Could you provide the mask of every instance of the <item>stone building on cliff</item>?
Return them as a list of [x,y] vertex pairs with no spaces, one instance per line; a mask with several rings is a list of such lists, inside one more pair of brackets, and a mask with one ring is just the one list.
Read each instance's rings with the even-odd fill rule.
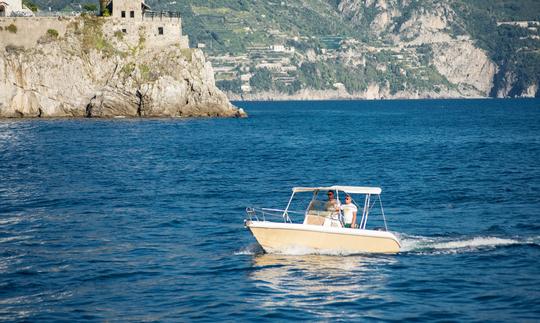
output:
[[[181,48],[189,48],[189,40],[187,35],[183,35],[182,30],[180,13],[168,11],[152,11],[150,7],[140,0],[100,0],[101,19],[103,23],[103,33],[106,39],[122,39],[122,43],[126,46],[137,46],[143,39],[146,46],[155,47],[177,46]],[[30,48],[35,47],[39,41],[44,38],[49,30],[54,30],[60,38],[64,36],[69,25],[81,18],[76,16],[70,17],[40,16],[39,11],[35,17],[31,17],[27,14],[21,14],[25,9],[20,0],[0,0],[0,47],[10,46]],[[14,26],[10,28],[16,32],[8,32],[7,26]]]
[[31,16],[33,15],[32,11],[27,8],[23,5],[21,0],[0,0],[0,17],[19,16]]
[[100,0],[100,14],[103,16],[108,16],[107,20],[112,21],[113,27],[108,29],[114,33],[119,31],[123,33],[128,41],[135,42],[139,40],[141,36],[145,37],[146,42],[158,46],[162,46],[178,44],[183,48],[189,47],[189,41],[187,35],[182,35],[181,18],[180,13],[168,11],[153,11],[144,1],[136,0]]

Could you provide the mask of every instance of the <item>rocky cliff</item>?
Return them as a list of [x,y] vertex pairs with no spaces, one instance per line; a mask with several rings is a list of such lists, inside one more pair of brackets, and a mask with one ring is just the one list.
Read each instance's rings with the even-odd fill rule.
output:
[[462,24],[458,16],[448,2],[426,0],[421,3],[414,1],[382,0],[341,0],[338,8],[342,14],[359,27],[368,26],[373,35],[392,44],[402,52],[407,51],[411,52],[411,56],[420,57],[418,48],[424,53],[429,52],[426,59],[420,63],[424,66],[433,66],[438,74],[444,77],[449,86],[445,91],[459,97],[488,97],[493,86],[493,82],[497,69],[496,65],[489,57],[486,51],[478,47],[468,34],[459,34],[459,30],[463,31]]
[[206,61],[201,50],[171,46],[155,48],[145,45],[145,39],[141,36],[137,44],[129,44],[124,41],[121,33],[107,36],[103,31],[107,23],[104,18],[88,17],[71,20],[67,26],[65,34],[59,36],[53,32],[44,33],[35,46],[27,48],[8,45],[0,49],[0,117],[113,117],[117,116],[134,117],[196,117],[205,116],[238,117],[245,116],[243,110],[235,108],[215,85],[211,64]]

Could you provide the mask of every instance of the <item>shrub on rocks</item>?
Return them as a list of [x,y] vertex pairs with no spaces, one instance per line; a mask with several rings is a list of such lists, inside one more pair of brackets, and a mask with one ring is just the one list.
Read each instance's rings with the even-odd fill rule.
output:
[[6,27],[6,30],[12,33],[17,33],[17,29],[16,25],[14,25],[13,23],[11,24],[10,25]]

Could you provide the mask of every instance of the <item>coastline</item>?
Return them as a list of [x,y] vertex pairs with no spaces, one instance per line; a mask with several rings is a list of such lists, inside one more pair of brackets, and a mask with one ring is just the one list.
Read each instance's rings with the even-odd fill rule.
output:
[[321,90],[302,90],[292,95],[279,92],[262,92],[250,94],[238,94],[229,92],[225,92],[230,101],[317,101],[356,100],[407,100],[430,99],[474,99],[493,98],[488,96],[470,95],[464,95],[456,91],[442,93],[430,92],[398,92],[392,95],[387,91],[383,91],[374,93],[369,91],[351,94],[347,92],[336,90],[331,90],[327,91]]
[[420,100],[493,100],[530,99],[540,99],[540,97],[529,96],[513,97],[502,97],[480,96],[417,96],[411,97],[399,96],[381,97],[371,98],[359,96],[316,96],[307,98],[294,95],[267,96],[251,95],[247,96],[239,95],[232,95],[226,94],[231,102],[264,102],[297,101],[397,101],[402,100],[404,101],[409,100],[413,101]]
[[342,99],[310,99],[300,100],[296,99],[284,100],[255,100],[257,99],[249,100],[230,100],[233,105],[237,106],[242,103],[269,103],[274,102],[277,104],[288,102],[380,102],[404,102],[408,101],[412,102],[433,101],[500,101],[521,100],[525,101],[529,101],[540,100],[540,98],[520,97],[515,98],[513,97],[502,98],[486,97],[479,97],[477,98],[419,98],[411,99],[405,98],[377,99],[352,99],[348,98]]
[[304,98],[300,98],[293,96],[274,97],[274,98],[252,96],[248,97],[241,97],[235,96],[231,97],[229,96],[230,103],[239,102],[276,102],[299,101],[307,101],[305,102],[314,101],[406,101],[435,100],[486,100],[499,99],[503,100],[510,99],[539,99],[532,97],[522,97],[514,98],[510,97],[506,98],[484,97],[452,97],[448,96],[436,97],[396,97],[376,98],[354,97],[322,97]]

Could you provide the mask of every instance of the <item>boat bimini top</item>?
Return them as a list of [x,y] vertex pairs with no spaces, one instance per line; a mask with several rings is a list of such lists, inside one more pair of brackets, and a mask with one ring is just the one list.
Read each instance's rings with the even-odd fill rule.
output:
[[[382,191],[380,187],[345,186],[324,186],[320,187],[293,187],[292,193],[285,210],[273,209],[261,209],[264,221],[264,214],[270,212],[279,212],[283,218],[284,222],[293,223],[288,214],[300,214],[304,215],[304,224],[315,224],[312,220],[318,217],[322,222],[321,217],[332,217],[342,223],[342,210],[330,211],[320,208],[325,202],[317,199],[319,192],[333,191],[336,192],[336,198],[339,202],[339,193],[342,192],[348,194],[358,194],[365,195],[364,200],[363,207],[352,199],[352,202],[357,206],[359,211],[358,217],[360,221],[358,224],[358,229],[365,229],[370,211],[378,200],[380,206],[380,210],[384,223],[384,230],[387,231],[387,225],[380,195]],[[291,204],[296,193],[307,193],[312,192],[313,196],[306,209],[302,212],[294,211],[290,210]],[[248,215],[256,215],[256,210],[248,207]],[[377,197],[372,201],[372,194]],[[360,211],[362,212],[360,217]]]
[[369,194],[380,195],[382,191],[380,187],[371,187],[349,186],[330,186],[328,187],[295,187],[292,189],[293,193],[303,192],[324,191],[342,191],[346,193],[353,194]]

